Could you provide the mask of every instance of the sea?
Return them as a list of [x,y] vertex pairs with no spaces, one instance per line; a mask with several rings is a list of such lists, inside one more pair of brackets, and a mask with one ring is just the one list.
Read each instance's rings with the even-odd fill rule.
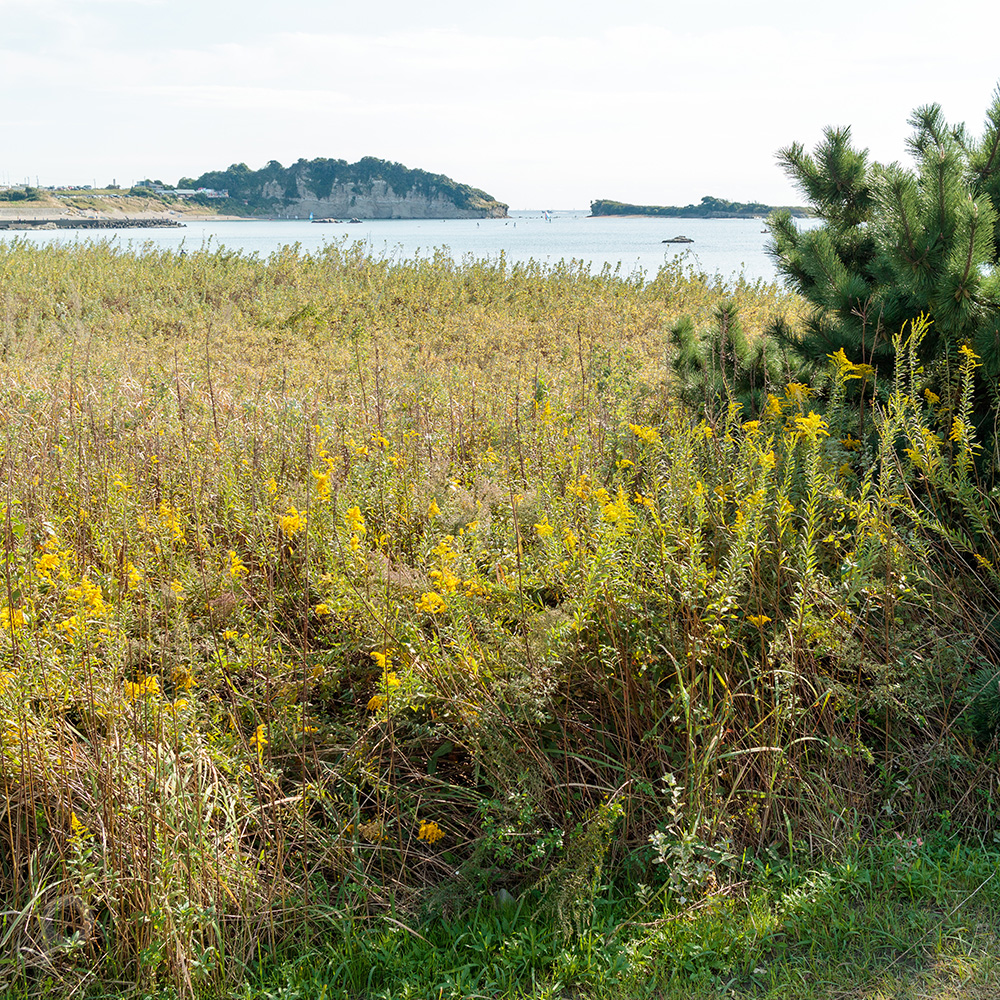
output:
[[[609,266],[624,276],[652,279],[663,265],[680,258],[682,266],[726,280],[774,281],[777,273],[765,250],[768,235],[764,219],[680,219],[660,217],[590,217],[588,210],[515,210],[505,219],[469,220],[368,220],[357,223],[314,223],[308,219],[187,222],[183,228],[107,231],[75,230],[0,232],[0,241],[23,239],[33,243],[105,241],[140,253],[147,249],[195,250],[220,248],[265,258],[285,246],[296,245],[304,251],[316,251],[331,242],[346,245],[361,241],[372,254],[400,260],[443,253],[458,261],[476,258],[498,259],[502,253],[508,263],[535,261],[548,266],[571,261],[596,273]],[[817,219],[796,220],[803,229],[819,224]],[[688,237],[692,243],[663,243],[678,236]]]

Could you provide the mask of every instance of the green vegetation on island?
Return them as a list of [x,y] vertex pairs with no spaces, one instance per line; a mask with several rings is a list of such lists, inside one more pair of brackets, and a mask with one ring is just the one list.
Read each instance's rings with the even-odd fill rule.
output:
[[[299,207],[308,213],[307,205],[314,203],[336,205],[343,215],[368,214],[373,204],[384,203],[390,217],[403,211],[395,202],[409,198],[425,202],[427,217],[441,216],[442,206],[468,217],[506,216],[507,206],[483,191],[455,181],[448,177],[373,157],[365,157],[353,164],[341,159],[318,158],[311,160],[300,159],[286,168],[276,160],[255,171],[244,163],[234,164],[225,170],[209,171],[196,178],[184,177],[176,184],[179,189],[208,189],[228,192],[225,208],[226,213],[252,216],[282,214]],[[193,196],[207,207],[217,207],[214,200],[203,194]]]
[[[675,218],[763,218],[780,208],[760,203],[747,203],[735,202],[709,196],[704,196],[698,205],[690,204],[686,206],[658,206],[636,205],[605,199],[591,201],[591,215],[596,216],[655,216]],[[807,209],[800,207],[784,207],[783,210],[794,216],[807,216],[812,213]]]

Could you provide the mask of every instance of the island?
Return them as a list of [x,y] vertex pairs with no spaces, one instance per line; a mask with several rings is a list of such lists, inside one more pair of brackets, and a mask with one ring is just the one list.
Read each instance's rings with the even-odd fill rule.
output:
[[786,210],[796,217],[806,217],[812,213],[806,208],[795,206],[771,206],[757,202],[745,203],[736,202],[705,195],[698,205],[690,204],[686,206],[644,206],[603,199],[591,201],[591,216],[652,216],[656,217],[724,219],[737,218],[764,218],[778,210]]
[[[373,157],[365,157],[353,164],[341,159],[300,159],[287,168],[275,159],[259,170],[252,170],[244,163],[234,164],[225,170],[209,171],[196,178],[180,178],[175,192],[208,208],[217,207],[229,215],[270,218],[377,219],[478,219],[507,217],[508,206],[483,191],[447,177]],[[171,190],[156,185],[157,193],[169,195]]]

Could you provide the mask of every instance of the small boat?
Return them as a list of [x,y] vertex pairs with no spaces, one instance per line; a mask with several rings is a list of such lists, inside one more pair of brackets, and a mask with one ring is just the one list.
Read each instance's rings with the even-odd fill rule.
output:
[[665,239],[661,241],[661,243],[676,244],[681,244],[694,243],[693,239],[683,235],[679,235],[671,239]]

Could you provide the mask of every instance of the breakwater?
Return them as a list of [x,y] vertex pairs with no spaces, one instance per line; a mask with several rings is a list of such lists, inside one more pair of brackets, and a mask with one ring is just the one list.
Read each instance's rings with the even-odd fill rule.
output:
[[23,231],[34,230],[76,229],[87,230],[148,228],[182,228],[185,224],[172,219],[150,218],[64,218],[14,219],[0,219],[0,230],[19,230]]

